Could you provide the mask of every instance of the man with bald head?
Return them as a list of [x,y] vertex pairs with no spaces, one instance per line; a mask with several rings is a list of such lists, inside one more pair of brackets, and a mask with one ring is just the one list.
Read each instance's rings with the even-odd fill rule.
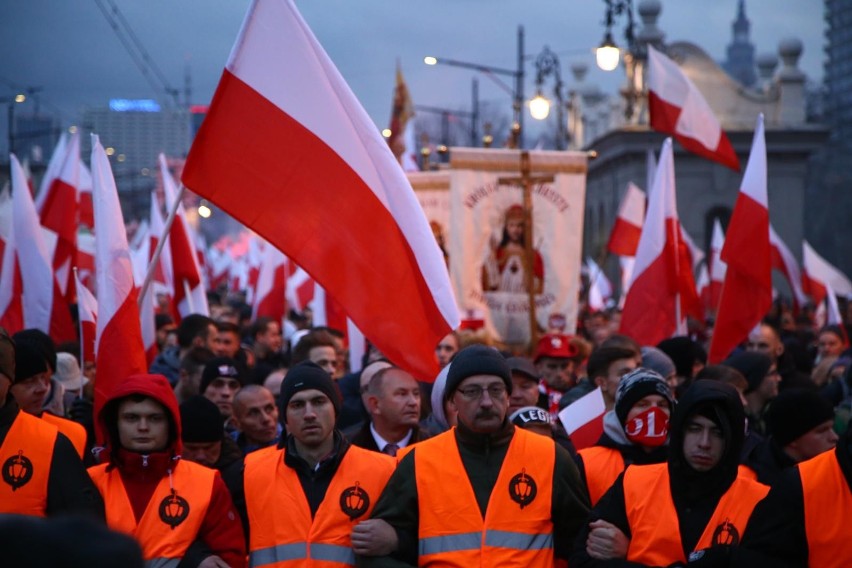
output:
[[747,350],[764,354],[774,363],[781,378],[779,385],[779,390],[791,388],[815,388],[813,381],[805,374],[798,371],[788,356],[785,356],[785,346],[777,329],[771,325],[764,322],[756,327],[748,336]]
[[274,396],[267,388],[259,385],[247,385],[239,390],[236,394],[233,401],[233,421],[237,429],[236,443],[244,455],[259,449],[276,444],[280,439],[283,429],[279,422],[279,413]]

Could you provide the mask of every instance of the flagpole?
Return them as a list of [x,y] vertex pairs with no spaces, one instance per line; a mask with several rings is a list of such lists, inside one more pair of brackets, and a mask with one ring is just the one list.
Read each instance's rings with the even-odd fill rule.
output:
[[[80,389],[77,398],[81,400],[83,396],[84,378],[85,376],[83,372],[85,365],[84,336],[83,332],[82,319],[79,312],[79,293],[78,295],[78,329],[80,348],[80,360],[81,366]],[[74,265],[73,269],[75,284],[78,288],[80,284],[78,273],[78,268]]]
[[159,262],[160,257],[168,234],[174,221],[186,187],[181,183],[178,189],[178,193],[165,222],[163,232],[159,239],[150,263],[138,297],[138,305],[141,307],[144,297],[151,282],[155,268]]

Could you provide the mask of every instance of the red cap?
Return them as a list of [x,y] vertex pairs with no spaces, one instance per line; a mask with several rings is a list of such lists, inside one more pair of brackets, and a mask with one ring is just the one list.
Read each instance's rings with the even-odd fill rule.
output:
[[534,361],[538,361],[542,357],[567,358],[572,358],[578,356],[578,349],[570,342],[571,336],[563,334],[547,334],[540,338],[536,347],[534,355]]

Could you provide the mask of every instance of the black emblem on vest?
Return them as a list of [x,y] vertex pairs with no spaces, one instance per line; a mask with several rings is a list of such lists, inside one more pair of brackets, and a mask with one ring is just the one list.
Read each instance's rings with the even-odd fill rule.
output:
[[367,492],[361,488],[357,481],[355,485],[344,489],[340,496],[339,503],[342,511],[352,520],[364,515],[368,509],[370,504],[370,498]]
[[740,535],[735,525],[727,519],[718,525],[714,531],[713,536],[713,545],[726,545],[737,546],[740,541]]
[[177,495],[173,488],[171,494],[165,497],[161,502],[158,510],[160,519],[173,530],[184,521],[188,517],[190,510],[189,503],[183,498]]
[[509,487],[509,495],[512,500],[520,505],[521,509],[528,505],[536,498],[537,492],[537,485],[535,481],[530,475],[526,474],[525,469],[522,468],[521,473],[516,475],[510,480]]
[[18,454],[7,459],[2,466],[2,475],[3,481],[9,485],[14,491],[28,483],[31,479],[34,473],[32,461],[23,455],[23,451],[19,449]]

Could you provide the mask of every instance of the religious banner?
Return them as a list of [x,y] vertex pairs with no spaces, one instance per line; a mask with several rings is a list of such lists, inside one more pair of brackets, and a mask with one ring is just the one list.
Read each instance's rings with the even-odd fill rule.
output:
[[408,179],[423,210],[438,244],[449,267],[448,244],[448,232],[450,217],[450,172],[445,170],[427,171],[407,172]]
[[[450,163],[450,216],[449,231],[450,275],[463,320],[468,317],[484,317],[486,329],[505,344],[521,348],[530,342],[529,292],[527,271],[531,270],[538,333],[557,331],[571,334],[575,332],[578,307],[587,164],[587,155],[581,152],[545,151],[529,151],[529,173],[521,176],[521,150],[452,148]],[[526,258],[524,241],[526,228],[523,185],[530,182],[532,211],[532,259]]]

